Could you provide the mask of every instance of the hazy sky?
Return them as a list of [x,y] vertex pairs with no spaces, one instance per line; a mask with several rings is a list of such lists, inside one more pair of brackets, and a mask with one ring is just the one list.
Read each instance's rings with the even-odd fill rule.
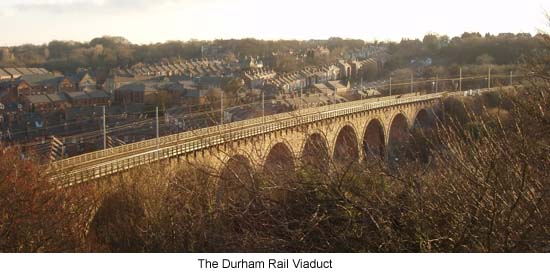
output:
[[408,1],[386,0],[369,1],[365,0],[151,0],[0,0],[0,46],[28,43],[41,44],[55,39],[62,40],[88,41],[95,37],[106,35],[123,36],[135,43],[163,42],[169,40],[232,38],[253,37],[263,39],[324,39],[335,36],[368,40],[398,40],[403,37],[416,38],[430,32],[455,36],[465,31],[488,32],[527,32],[536,33],[537,28],[545,28],[547,23],[544,16],[544,11],[550,11],[550,1],[531,0],[513,1],[494,1],[470,0],[452,1],[418,0]]

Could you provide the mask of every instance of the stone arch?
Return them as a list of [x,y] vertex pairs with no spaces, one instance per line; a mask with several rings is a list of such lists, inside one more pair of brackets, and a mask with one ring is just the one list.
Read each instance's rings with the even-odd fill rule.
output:
[[417,111],[415,115],[412,128],[410,131],[411,135],[410,148],[411,157],[415,157],[419,161],[424,164],[428,164],[432,156],[430,149],[430,145],[433,140],[431,137],[432,134],[431,131],[436,125],[436,116],[433,109],[428,109],[422,108]]
[[352,124],[345,124],[338,132],[334,143],[333,160],[338,164],[348,164],[358,160],[360,155],[359,150],[359,145],[357,137],[357,132]]
[[423,128],[431,128],[435,126],[435,120],[433,112],[431,109],[421,108],[416,113],[413,119],[413,122],[412,127],[416,129]]
[[225,161],[219,174],[218,191],[216,195],[216,202],[223,207],[226,206],[233,206],[237,204],[246,204],[254,199],[257,192],[257,188],[255,182],[255,176],[252,162],[250,158],[243,154],[235,154]]
[[294,180],[295,170],[295,158],[292,149],[287,142],[278,142],[273,145],[266,156],[263,165],[263,174],[266,180],[270,186],[275,186],[284,185],[289,183]]
[[265,167],[266,162],[269,157],[273,152],[274,148],[278,147],[279,148],[283,147],[282,149],[286,151],[288,151],[288,153],[292,158],[294,160],[296,156],[295,149],[297,147],[292,144],[286,139],[282,137],[276,137],[269,142],[264,145],[262,150],[263,154],[259,154],[264,157],[260,157],[260,162],[262,166],[262,168]]
[[139,201],[138,191],[133,189],[131,190],[121,189],[109,193],[102,198],[100,203],[94,211],[88,229],[87,237],[89,245],[95,252],[137,252],[141,251],[144,244],[139,231],[140,224],[145,217],[145,210],[143,204]]
[[389,128],[388,132],[387,155],[390,162],[398,161],[404,154],[409,138],[409,133],[408,131],[409,127],[409,123],[406,116],[402,113],[397,113],[392,119]]
[[381,120],[375,118],[368,121],[363,138],[363,143],[364,159],[383,159],[385,156],[385,139],[384,126]]
[[302,150],[301,159],[302,165],[309,169],[313,169],[317,171],[326,171],[329,167],[331,160],[327,140],[325,136],[320,132],[315,132],[307,137]]

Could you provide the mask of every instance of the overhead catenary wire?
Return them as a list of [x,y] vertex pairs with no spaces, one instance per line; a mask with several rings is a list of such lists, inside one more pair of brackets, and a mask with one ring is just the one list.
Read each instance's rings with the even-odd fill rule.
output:
[[[145,126],[150,125],[154,122],[154,118],[149,118],[137,121],[126,124],[120,126],[108,127],[105,134],[111,135],[114,133],[127,129],[138,130],[137,128]],[[67,140],[84,140],[94,139],[103,136],[103,131],[100,127],[99,129],[82,133],[61,137]],[[214,109],[210,110],[192,113],[183,114],[178,116],[170,115],[163,115],[158,118],[163,121],[162,125],[165,125],[164,121],[168,117],[174,119],[187,119],[198,116],[205,115],[211,115],[215,113],[220,111],[220,109]],[[230,106],[229,108],[238,108],[257,105],[261,103],[259,101],[255,101],[255,102],[237,105]],[[19,144],[22,146],[29,146],[41,144],[44,142],[29,142],[31,143]],[[26,133],[26,131],[15,132],[18,133]],[[64,126],[64,123],[57,126],[60,127]],[[81,121],[82,122],[89,122],[89,120]],[[48,128],[53,128],[52,126],[48,126]]]
[[[119,126],[109,127],[107,129],[106,134],[111,134],[123,132],[128,129],[135,131],[137,127],[148,125],[153,123],[153,118],[148,118],[143,120],[133,122]],[[96,138],[103,134],[102,129],[90,131],[62,137],[65,139],[87,140]],[[167,125],[164,122],[167,116],[173,119],[190,119],[190,117],[212,114],[221,110],[212,109],[211,110],[189,113],[178,116],[164,114],[162,117],[163,125]],[[391,83],[391,86],[396,87],[407,85],[412,85],[433,82],[434,78],[418,78],[413,81],[400,80]],[[478,80],[487,79],[488,75],[460,76],[456,77],[449,77],[442,79],[438,79],[438,82],[463,80]],[[86,119],[60,124],[48,126],[44,129],[60,127],[66,127],[75,125],[79,125],[85,122],[87,123],[95,119]],[[107,119],[125,115],[143,115],[151,112],[134,113],[126,112],[121,112],[123,113],[104,115]],[[230,108],[234,108],[250,106],[260,104],[258,103],[265,104],[261,101],[254,101],[254,102],[228,107]],[[377,88],[386,88],[390,86],[390,84],[383,84],[379,85],[365,87],[368,89]],[[491,75],[491,79],[502,78],[510,79],[510,75]],[[42,144],[44,142],[30,142],[32,143],[20,144],[23,146]],[[191,107],[204,107],[204,105],[200,105],[188,105],[182,108],[187,109]],[[11,136],[28,132],[26,131],[17,131],[15,132],[11,132]],[[210,106],[214,106],[222,100],[210,103]],[[513,78],[521,78],[526,76],[520,75],[514,75]]]

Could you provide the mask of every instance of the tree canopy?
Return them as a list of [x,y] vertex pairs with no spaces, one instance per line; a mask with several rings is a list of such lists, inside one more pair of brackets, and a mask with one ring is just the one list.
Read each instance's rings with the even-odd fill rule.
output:
[[[450,38],[444,35],[428,34],[422,39],[404,39],[398,43],[394,42],[381,42],[369,43],[362,40],[345,39],[334,37],[327,40],[310,40],[306,41],[290,40],[260,40],[251,38],[207,41],[192,40],[188,41],[170,41],[163,43],[143,45],[134,44],[122,37],[106,37],[94,38],[89,42],[53,41],[45,45],[25,45],[0,48],[0,67],[19,66],[37,66],[66,73],[70,73],[81,67],[97,70],[128,66],[142,62],[157,62],[162,60],[179,58],[183,59],[200,58],[204,47],[213,46],[220,48],[228,56],[235,58],[246,56],[265,57],[273,53],[302,53],[309,49],[320,46],[329,48],[331,55],[320,60],[304,60],[313,65],[317,65],[345,57],[346,53],[361,49],[369,45],[386,46],[388,55],[385,70],[390,71],[409,66],[412,60],[430,58],[435,65],[448,66],[455,64],[478,64],[493,63],[498,65],[517,64],[521,57],[538,47],[537,36],[533,37],[529,33],[489,35],[482,36],[478,33],[465,33],[460,36]],[[282,62],[281,67],[283,71],[291,71],[300,66],[296,62],[291,56],[281,58]]]

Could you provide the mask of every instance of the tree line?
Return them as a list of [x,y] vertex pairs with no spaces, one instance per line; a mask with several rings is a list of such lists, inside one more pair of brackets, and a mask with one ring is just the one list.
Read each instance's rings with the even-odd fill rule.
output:
[[[5,252],[548,252],[550,244],[550,100],[547,96],[550,89],[550,36],[544,35],[544,48],[527,57],[522,67],[531,73],[521,86],[475,97],[450,97],[443,100],[441,110],[435,110],[432,125],[414,128],[399,147],[401,155],[393,163],[383,159],[354,160],[343,165],[330,160],[326,162],[306,162],[290,171],[281,160],[273,159],[274,170],[254,171],[246,160],[230,159],[220,174],[212,174],[202,163],[191,166],[172,163],[158,163],[99,181],[96,185],[80,185],[62,189],[44,176],[43,170],[31,157],[23,159],[17,147],[0,147],[0,206],[0,251]],[[324,160],[327,147],[312,142],[312,160]]]
[[[24,45],[0,48],[0,67],[14,67],[18,66],[41,67],[65,73],[72,73],[78,68],[88,68],[94,70],[128,66],[143,62],[157,62],[166,59],[182,58],[180,59],[201,58],[205,47],[217,47],[230,58],[247,56],[266,57],[275,52],[294,53],[304,53],[309,49],[321,46],[329,49],[331,53],[327,58],[298,61],[298,63],[317,65],[348,57],[350,53],[360,50],[368,46],[379,46],[387,48],[387,61],[384,68],[387,72],[411,65],[411,61],[431,58],[435,65],[445,66],[459,64],[481,64],[492,63],[501,65],[518,63],[522,57],[540,47],[540,35],[532,36],[528,33],[489,35],[482,36],[478,33],[465,33],[460,36],[450,38],[445,35],[428,34],[422,39],[404,39],[399,42],[370,42],[354,39],[330,38],[326,40],[277,40],[239,39],[204,41],[193,40],[187,41],[170,41],[163,43],[143,45],[134,44],[122,37],[106,37],[95,38],[88,42],[55,41],[42,45]],[[283,60],[281,68],[289,67]],[[291,64],[292,69],[300,65]]]

